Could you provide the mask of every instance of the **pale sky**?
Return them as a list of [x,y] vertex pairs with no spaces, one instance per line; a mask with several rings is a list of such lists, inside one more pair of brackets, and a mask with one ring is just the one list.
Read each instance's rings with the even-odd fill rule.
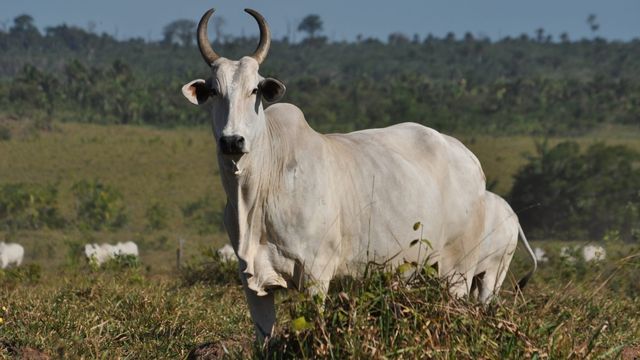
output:
[[640,0],[541,0],[531,1],[509,0],[367,0],[320,0],[316,1],[298,0],[228,0],[220,1],[184,0],[0,0],[0,26],[9,27],[14,17],[24,13],[32,15],[40,28],[65,23],[86,28],[92,22],[98,32],[106,32],[119,38],[134,37],[157,40],[161,37],[163,26],[179,17],[197,21],[206,9],[213,7],[217,9],[216,16],[222,16],[226,21],[225,32],[235,35],[251,35],[257,33],[257,27],[251,17],[242,11],[246,7],[252,7],[262,13],[270,23],[275,39],[291,33],[299,40],[303,35],[295,32],[298,23],[306,15],[312,13],[320,15],[324,23],[324,34],[333,40],[352,40],[359,34],[386,39],[389,33],[402,32],[411,36],[416,33],[423,37],[429,33],[442,37],[451,30],[460,38],[467,30],[476,35],[484,35],[494,39],[526,33],[533,35],[536,29],[542,27],[556,39],[561,32],[567,32],[573,40],[593,36],[585,20],[590,13],[596,14],[600,29],[596,35],[609,39],[627,40],[640,37]]

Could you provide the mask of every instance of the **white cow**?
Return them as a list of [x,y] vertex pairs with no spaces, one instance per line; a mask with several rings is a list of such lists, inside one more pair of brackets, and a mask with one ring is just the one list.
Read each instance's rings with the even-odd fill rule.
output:
[[585,245],[582,250],[583,259],[587,262],[596,262],[605,260],[606,256],[606,251],[603,247],[596,245]]
[[0,242],[0,268],[4,269],[11,265],[20,266],[23,260],[24,254],[24,248],[20,244],[14,243],[10,243]]
[[115,255],[128,255],[138,257],[139,253],[137,245],[133,242],[131,241],[127,241],[129,242],[121,243],[123,242],[118,242],[115,246]]
[[534,249],[534,253],[537,261],[539,263],[544,263],[548,262],[549,259],[548,258],[545,250],[539,247],[535,247]]
[[95,262],[99,266],[119,255],[127,255],[138,256],[138,246],[133,242],[129,241],[124,243],[119,242],[115,245],[104,243],[100,245],[96,244],[85,244],[85,255],[89,261]]
[[572,246],[574,247],[565,246],[561,247],[560,252],[560,257],[564,259],[569,263],[575,263],[576,259],[572,254],[577,254],[578,256],[582,256],[582,259],[587,262],[596,262],[605,260],[606,256],[606,251],[603,247],[596,245],[587,245],[585,246]]
[[104,263],[113,258],[115,250],[113,246],[109,244],[104,244],[100,245],[93,243],[95,244],[85,244],[85,255],[90,262],[95,262],[98,266]]
[[[224,215],[225,226],[238,258],[241,277],[258,338],[269,336],[275,323],[274,290],[278,288],[305,288],[312,294],[325,295],[331,279],[337,275],[359,275],[370,261],[396,266],[405,262],[437,262],[440,275],[450,277],[452,293],[457,296],[468,295],[479,260],[479,251],[485,220],[485,177],[478,159],[458,140],[416,123],[405,123],[382,129],[363,130],[347,134],[322,135],[310,128],[301,110],[291,104],[277,104],[264,109],[262,103],[278,101],[286,91],[284,85],[276,79],[263,77],[257,72],[270,47],[270,31],[263,17],[252,9],[245,10],[258,21],[261,33],[259,46],[253,54],[234,61],[219,56],[212,48],[207,36],[207,24],[213,9],[205,13],[198,26],[198,43],[202,56],[212,72],[211,78],[191,81],[181,89],[185,97],[196,105],[212,100],[213,131],[218,147],[217,157],[223,185],[228,199]],[[417,221],[423,223],[422,236],[430,241],[432,248],[428,253],[410,244],[419,235],[412,226]]]
[[235,262],[237,258],[236,259],[235,251],[234,251],[232,246],[228,244],[225,244],[225,245],[217,250],[217,252],[222,262]]
[[479,301],[485,303],[491,300],[499,290],[507,274],[508,269],[517,245],[519,235],[523,244],[533,259],[534,269],[519,283],[522,288],[537,266],[536,256],[530,247],[519,223],[518,218],[508,203],[498,195],[487,191],[485,199],[485,220],[484,235],[482,239],[480,255],[480,261],[476,269],[476,282]]

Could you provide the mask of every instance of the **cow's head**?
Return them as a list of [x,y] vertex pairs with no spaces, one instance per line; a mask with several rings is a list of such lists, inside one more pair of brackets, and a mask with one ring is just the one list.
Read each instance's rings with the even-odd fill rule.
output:
[[218,55],[212,48],[207,35],[207,24],[215,9],[211,9],[204,14],[199,23],[197,33],[198,46],[205,61],[211,68],[213,74],[208,80],[198,79],[190,82],[182,87],[182,91],[185,97],[193,103],[199,105],[211,99],[213,103],[213,129],[220,153],[232,156],[239,156],[250,151],[254,142],[265,126],[262,101],[273,102],[278,100],[284,95],[285,87],[279,80],[268,78],[263,78],[258,72],[259,66],[267,56],[271,41],[269,28],[263,16],[251,9],[244,10],[254,17],[258,23],[260,30],[260,42],[254,53],[250,56],[246,56],[236,61],[227,59]]

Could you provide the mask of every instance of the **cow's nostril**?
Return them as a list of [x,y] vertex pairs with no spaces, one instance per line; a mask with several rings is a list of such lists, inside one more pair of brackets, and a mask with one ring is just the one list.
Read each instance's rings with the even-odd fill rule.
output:
[[236,154],[240,154],[244,153],[244,148],[245,140],[242,136],[234,135],[226,136],[221,137],[219,142],[221,153],[231,155]]

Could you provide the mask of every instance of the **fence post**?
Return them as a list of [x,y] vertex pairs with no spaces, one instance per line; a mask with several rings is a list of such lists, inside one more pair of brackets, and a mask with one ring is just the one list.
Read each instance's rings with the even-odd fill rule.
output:
[[176,261],[177,269],[180,270],[181,268],[182,259],[184,247],[184,242],[186,241],[182,238],[179,238],[178,243],[178,247],[176,250]]

